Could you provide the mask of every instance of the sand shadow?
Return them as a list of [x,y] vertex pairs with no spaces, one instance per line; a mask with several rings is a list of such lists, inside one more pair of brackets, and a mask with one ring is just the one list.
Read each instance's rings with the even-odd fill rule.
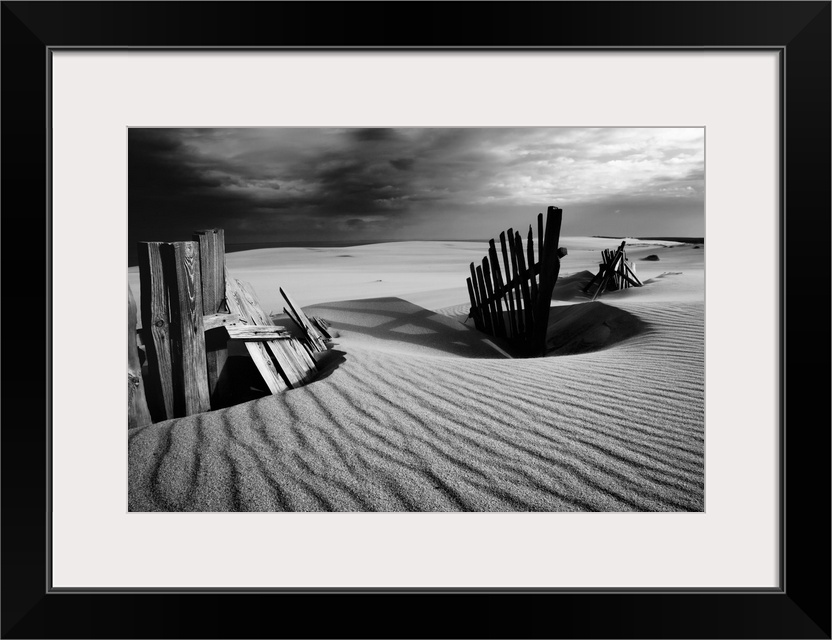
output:
[[[321,304],[310,307],[309,312],[331,321],[333,329],[341,330],[349,337],[357,337],[395,348],[395,344],[413,346],[453,356],[490,359],[502,357],[492,345],[496,345],[513,357],[527,357],[510,339],[495,337],[475,329],[471,323],[463,323],[399,298],[388,297]],[[547,334],[547,356],[570,355],[603,350],[639,334],[648,329],[648,324],[628,311],[596,301],[551,308]],[[579,285],[583,278],[578,277],[566,283],[570,288]]]
[[380,342],[385,346],[395,348],[396,344],[434,351],[449,355],[474,358],[491,358],[500,357],[499,353],[483,340],[492,340],[490,337],[455,319],[439,314],[397,297],[378,298],[328,303],[312,306],[306,309],[308,314],[320,316],[330,322],[333,329],[343,333],[345,337],[356,337]]

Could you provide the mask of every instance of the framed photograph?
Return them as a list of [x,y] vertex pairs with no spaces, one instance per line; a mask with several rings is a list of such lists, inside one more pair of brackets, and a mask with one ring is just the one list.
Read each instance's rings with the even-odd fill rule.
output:
[[[2,3],[5,278],[2,637],[502,636],[507,637],[830,637],[829,344],[830,141],[830,2],[658,3],[54,3]],[[409,621],[398,634],[360,614],[357,598]],[[271,616],[269,612],[303,602],[331,615]],[[504,617],[476,615],[491,603],[507,608]],[[429,616],[411,615],[426,597],[433,607]]]

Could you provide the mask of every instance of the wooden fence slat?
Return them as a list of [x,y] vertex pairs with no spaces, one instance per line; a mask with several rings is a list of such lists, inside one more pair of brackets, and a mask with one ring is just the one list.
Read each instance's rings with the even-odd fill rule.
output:
[[216,313],[218,314],[205,315],[203,318],[203,328],[206,333],[214,329],[225,326],[234,324],[239,321],[239,317],[237,314],[227,313]]
[[128,429],[144,426],[152,423],[151,415],[149,411],[145,393],[140,361],[138,352],[136,328],[137,322],[137,313],[136,302],[128,285],[128,326],[127,330],[128,340]]
[[533,335],[534,329],[534,310],[532,304],[528,273],[525,264],[523,253],[523,242],[519,232],[515,232],[515,239],[517,263],[524,308],[524,336],[527,340]]
[[314,325],[310,321],[300,306],[296,304],[285,290],[281,286],[280,291],[282,296],[294,313],[297,319],[300,323],[310,342],[314,351],[319,352],[323,352],[327,350],[326,342],[323,337]]
[[509,227],[508,234],[508,239],[512,263],[514,297],[516,307],[515,312],[516,322],[518,326],[518,336],[522,337],[526,335],[526,327],[524,315],[523,304],[522,289],[520,281],[520,273],[518,265],[517,252],[518,254],[514,229]]
[[[271,393],[275,394],[286,389],[288,385],[278,371],[264,343],[258,342],[246,342],[245,346],[251,358]],[[242,295],[238,281],[230,277],[226,268],[226,301],[231,312],[239,314],[241,321],[250,317],[246,310],[247,304]]]
[[[207,316],[217,314],[225,299],[225,254],[224,231],[220,229],[199,230],[193,233],[193,240],[198,242],[202,287],[203,308]],[[231,389],[229,376],[230,371],[226,369],[228,351],[225,335],[221,332],[206,332],[205,337],[206,361],[209,390],[212,408],[219,408],[230,403]]]
[[322,318],[315,316],[310,316],[309,319],[313,323],[323,336],[325,340],[331,340],[333,336],[329,333],[326,322]]
[[505,271],[505,290],[508,303],[509,328],[513,337],[518,335],[517,319],[515,313],[514,293],[508,284],[512,278],[512,274],[507,251],[505,232],[500,232],[500,236],[501,249]]
[[310,357],[314,358],[313,353],[315,352],[312,344],[306,333],[302,323],[290,308],[284,306],[283,311],[285,316],[286,315],[299,331],[302,337],[300,342]]
[[502,300],[506,298],[506,311],[508,310],[507,299],[508,295],[504,284],[498,255],[496,249],[495,241],[492,238],[489,242],[489,256],[493,281],[494,279],[495,296],[497,296],[497,307],[499,315],[500,327],[504,336],[508,336],[512,335],[510,331],[510,323],[506,321]]
[[[300,356],[294,347],[287,347],[288,342],[283,340],[264,342],[265,354],[277,364],[276,370],[289,388],[297,388],[313,378],[317,373],[317,367],[310,355]],[[255,324],[263,326],[274,326],[273,320],[262,308],[250,283],[238,280],[241,296],[250,318]],[[281,288],[281,293],[286,297],[285,293]],[[301,324],[301,330],[305,329]],[[297,309],[293,308],[296,314]],[[290,314],[290,318],[295,320]]]
[[244,341],[248,340],[257,341],[262,341],[280,339],[287,339],[291,337],[284,327],[276,326],[235,325],[225,327],[230,339]]
[[208,387],[204,333],[202,322],[203,314],[199,259],[197,242],[175,242],[162,245],[162,260],[169,289],[171,340],[171,352],[173,367],[174,417],[191,415],[210,410],[210,397]]
[[276,343],[269,343],[279,346],[287,360],[293,362],[298,372],[299,381],[296,386],[301,386],[313,380],[316,376],[318,371],[317,365],[312,357],[296,337]]
[[494,335],[494,327],[489,305],[487,303],[487,291],[484,280],[482,266],[478,265],[476,268],[476,273],[479,289],[482,295],[482,311],[485,330],[492,335]]
[[552,293],[559,274],[560,260],[558,249],[559,237],[562,221],[562,209],[550,206],[547,210],[547,216],[543,254],[540,266],[540,281],[538,293],[538,303],[535,332],[533,337],[534,349],[539,351],[542,356],[545,350]]
[[[298,361],[293,350],[286,350],[286,344],[290,340],[276,340],[266,342],[265,344],[268,350],[272,355],[279,366],[279,370],[290,388],[296,388],[303,385],[306,379],[307,373],[307,369]],[[301,349],[311,360],[311,356],[302,348]],[[289,339],[297,341],[297,337]]]
[[636,273],[636,265],[633,263],[625,263],[627,269],[630,275],[635,282],[635,286],[643,286],[643,284],[638,277]]
[[620,255],[626,242],[622,242],[620,246],[613,256],[606,270],[605,274],[592,298],[593,301],[605,290],[614,273]]
[[544,245],[544,231],[543,214],[539,213],[537,218],[538,232],[538,265],[542,265],[545,246]]
[[482,324],[479,318],[479,312],[471,278],[469,276],[466,280],[471,306],[471,310],[470,314],[474,321],[474,325],[478,330],[482,330]]
[[139,242],[138,247],[138,257],[141,289],[140,294],[142,331],[148,362],[148,376],[146,390],[150,410],[154,423],[174,417],[173,408],[173,377],[171,359],[170,332],[170,319],[167,300],[168,294],[162,262],[160,242]]
[[469,266],[470,270],[472,286],[476,302],[477,317],[475,319],[475,325],[478,320],[479,323],[478,330],[485,330],[485,321],[483,309],[483,300],[485,296],[485,292],[480,288],[474,264],[472,261]]
[[494,292],[490,267],[488,258],[487,256],[482,259],[482,270],[489,302],[489,307],[492,319],[492,323],[493,335],[503,338],[505,334],[501,311],[502,307]]
[[534,273],[535,258],[534,253],[534,243],[532,226],[530,224],[527,241],[527,250],[528,258],[527,263],[529,271],[529,280],[532,304],[534,308],[538,299],[538,287],[537,280]]

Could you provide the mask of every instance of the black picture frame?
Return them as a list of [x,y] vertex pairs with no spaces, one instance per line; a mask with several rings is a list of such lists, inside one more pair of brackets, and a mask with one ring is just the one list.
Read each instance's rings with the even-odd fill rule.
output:
[[[338,2],[2,2],[2,203],[3,245],[2,470],[2,638],[319,637],[830,638],[830,286],[830,2],[659,2]],[[779,51],[781,64],[781,296],[781,586],[773,590],[699,590],[443,591],[435,590],[266,592],[60,592],[50,589],[48,551],[50,467],[48,443],[51,424],[49,364],[49,328],[60,321],[62,310],[50,308],[49,107],[50,52],[63,47],[103,49],[133,47],[201,49],[263,47],[294,48],[508,48],[698,49],[703,50],[767,49]]]

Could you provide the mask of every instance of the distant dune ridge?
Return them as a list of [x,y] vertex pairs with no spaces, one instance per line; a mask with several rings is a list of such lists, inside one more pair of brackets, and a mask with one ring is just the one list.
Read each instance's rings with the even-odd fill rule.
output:
[[[468,310],[465,282],[467,263],[483,252],[484,243],[398,243],[318,250],[270,249],[228,255],[228,270],[252,281],[266,310],[276,287],[283,286],[314,314],[330,320],[338,344],[320,360],[321,376],[310,385],[222,410],[129,430],[129,510],[134,511],[702,511],[704,505],[704,251],[681,243],[642,244],[627,253],[636,260],[654,252],[662,263],[638,263],[644,287],[605,294],[593,303],[580,294],[580,284],[597,271],[598,251],[619,244],[604,238],[561,239],[569,249],[552,301],[549,358],[508,359],[495,347],[496,341],[463,322]],[[320,281],[329,270],[338,270],[328,286]]]

